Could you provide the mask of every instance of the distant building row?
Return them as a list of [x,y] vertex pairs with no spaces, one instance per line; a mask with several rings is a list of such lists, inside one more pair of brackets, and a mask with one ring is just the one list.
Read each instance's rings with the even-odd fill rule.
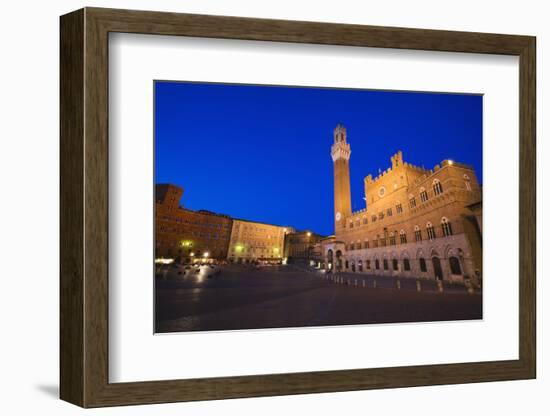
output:
[[155,192],[155,258],[172,258],[182,262],[225,260],[236,263],[282,263],[286,258],[292,261],[303,260],[314,255],[313,247],[322,237],[310,232],[296,232],[294,228],[238,219],[204,210],[196,211],[180,207],[179,203],[183,194],[183,189],[171,184],[157,184]]

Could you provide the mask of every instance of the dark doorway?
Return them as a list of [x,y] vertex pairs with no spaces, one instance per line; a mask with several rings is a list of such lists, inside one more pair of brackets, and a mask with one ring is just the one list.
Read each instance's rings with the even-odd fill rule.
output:
[[427,267],[426,260],[424,258],[420,258],[419,261],[420,271],[423,272],[427,272]]
[[336,268],[335,266],[336,271],[341,271],[342,269],[342,253],[339,249],[336,253]]
[[434,257],[433,256],[432,261],[434,272],[435,278],[438,280],[443,280],[443,273],[442,271],[440,259],[438,257]]
[[462,273],[459,260],[457,257],[450,257],[449,259],[449,263],[452,275],[461,275]]

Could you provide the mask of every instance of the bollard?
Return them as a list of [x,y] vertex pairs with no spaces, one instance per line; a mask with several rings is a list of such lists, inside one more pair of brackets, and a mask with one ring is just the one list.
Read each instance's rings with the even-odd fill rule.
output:
[[373,282],[373,288],[377,289],[375,288],[377,288],[377,283],[376,278]]
[[440,280],[437,281],[438,292],[443,293],[444,288],[443,287],[443,282]]
[[365,287],[365,280],[362,280],[362,286]]
[[418,279],[416,282],[416,288],[418,292],[421,292],[422,288],[421,287],[421,283]]
[[397,280],[396,283],[397,290],[400,290],[401,289],[401,285],[400,280]]

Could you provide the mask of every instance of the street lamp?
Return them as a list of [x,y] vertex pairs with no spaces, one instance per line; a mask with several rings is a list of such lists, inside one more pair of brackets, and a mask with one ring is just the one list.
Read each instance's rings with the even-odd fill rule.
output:
[[306,234],[308,241],[307,240],[306,253],[306,257],[307,265],[309,268],[310,264],[310,256],[311,244],[310,246],[311,236],[312,234],[309,230]]

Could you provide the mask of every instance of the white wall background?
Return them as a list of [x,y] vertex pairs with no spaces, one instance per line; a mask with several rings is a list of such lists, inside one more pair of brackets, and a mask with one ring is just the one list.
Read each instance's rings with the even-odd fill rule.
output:
[[58,124],[59,53],[58,16],[83,6],[95,6],[286,19],[537,35],[538,46],[538,185],[538,290],[539,376],[537,380],[330,394],[324,394],[92,410],[88,414],[149,414],[208,415],[249,414],[278,415],[282,413],[330,415],[337,413],[352,414],[462,415],[466,414],[545,415],[550,407],[546,396],[550,385],[550,365],[544,350],[549,333],[543,331],[546,309],[543,304],[550,296],[543,274],[543,234],[548,235],[548,221],[543,221],[542,212],[549,207],[543,200],[543,184],[549,171],[542,166],[545,156],[550,156],[544,129],[545,104],[550,98],[547,58],[550,54],[550,29],[545,1],[474,1],[446,2],[422,0],[381,2],[285,0],[272,1],[234,0],[224,2],[213,0],[150,1],[145,0],[103,1],[81,1],[55,0],[44,2],[21,1],[4,3],[0,19],[2,53],[0,99],[0,174],[2,197],[0,207],[0,258],[1,262],[0,313],[2,336],[0,359],[0,408],[3,414],[77,414],[83,410],[58,400],[58,177],[59,171]]

